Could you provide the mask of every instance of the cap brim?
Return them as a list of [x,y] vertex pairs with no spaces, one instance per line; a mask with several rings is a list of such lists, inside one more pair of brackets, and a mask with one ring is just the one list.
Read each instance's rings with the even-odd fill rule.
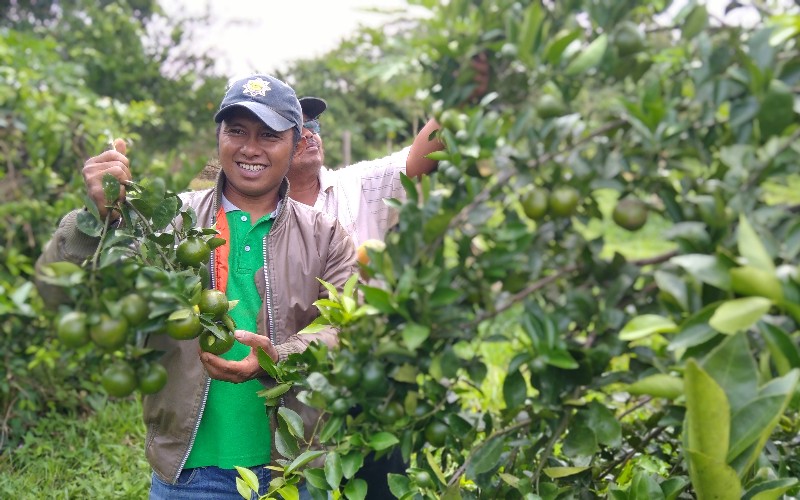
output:
[[310,118],[314,119],[320,116],[327,108],[327,104],[325,100],[315,97],[304,97],[299,100],[303,113]]
[[295,123],[283,117],[265,105],[254,101],[244,101],[229,105],[219,110],[214,117],[216,123],[221,123],[227,113],[236,108],[242,108],[250,111],[269,128],[275,131],[280,132],[293,128]]

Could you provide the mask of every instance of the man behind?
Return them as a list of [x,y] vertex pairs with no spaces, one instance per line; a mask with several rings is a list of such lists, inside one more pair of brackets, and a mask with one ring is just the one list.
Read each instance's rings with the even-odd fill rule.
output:
[[[269,470],[263,467],[278,456],[271,449],[274,427],[257,392],[269,378],[259,365],[256,354],[260,347],[275,361],[306,349],[314,339],[335,346],[338,333],[331,328],[314,335],[296,335],[319,314],[312,302],[328,294],[316,277],[339,287],[357,270],[353,242],[334,218],[289,199],[286,175],[294,158],[302,153],[302,111],[293,89],[270,75],[253,75],[230,85],[215,116],[219,158],[222,169],[213,188],[181,195],[184,204],[195,208],[200,226],[216,226],[227,243],[216,249],[209,263],[213,287],[224,291],[230,300],[240,301],[230,312],[237,324],[235,347],[220,357],[200,350],[197,341],[177,341],[165,335],[152,336],[145,345],[164,352],[160,360],[168,370],[168,383],[161,392],[143,397],[144,420],[147,426],[146,455],[153,470],[150,499],[238,499],[235,465],[249,467],[258,475],[263,495],[269,482]],[[125,143],[117,139],[114,149],[87,160],[82,171],[88,193],[105,217],[109,201],[104,199],[101,177],[109,172],[122,182],[132,179]],[[65,217],[37,263],[37,270],[44,264],[64,260],[82,264],[99,242],[76,229],[76,210]],[[308,438],[319,413],[297,401],[293,393],[286,393],[285,404],[303,416]],[[40,293],[52,303],[59,298],[55,290],[39,282]]]

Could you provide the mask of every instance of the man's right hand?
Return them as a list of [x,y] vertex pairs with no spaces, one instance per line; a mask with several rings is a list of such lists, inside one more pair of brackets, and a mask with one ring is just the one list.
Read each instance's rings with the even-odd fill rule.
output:
[[[102,184],[104,174],[109,173],[118,179],[121,185],[119,200],[125,200],[125,187],[124,183],[131,180],[131,176],[129,168],[129,160],[125,155],[127,148],[124,140],[118,138],[113,141],[114,148],[89,159],[85,162],[82,172],[88,195],[98,207],[101,217],[105,217],[108,212],[108,206],[118,200],[106,200]],[[113,213],[111,217],[112,221],[119,218],[119,213]]]

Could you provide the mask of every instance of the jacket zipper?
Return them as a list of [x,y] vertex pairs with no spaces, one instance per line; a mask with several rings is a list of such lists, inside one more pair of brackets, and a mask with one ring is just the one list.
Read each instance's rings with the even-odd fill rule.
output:
[[[203,401],[198,413],[187,450],[181,461],[180,465],[173,480],[172,485],[176,484],[181,473],[189,456],[195,440],[207,401],[211,380],[207,375],[203,395]],[[209,262],[209,266],[210,286],[212,289],[216,288],[215,263],[215,252],[212,250]],[[211,222],[212,227],[216,223],[217,203],[217,195],[215,194],[212,205]]]

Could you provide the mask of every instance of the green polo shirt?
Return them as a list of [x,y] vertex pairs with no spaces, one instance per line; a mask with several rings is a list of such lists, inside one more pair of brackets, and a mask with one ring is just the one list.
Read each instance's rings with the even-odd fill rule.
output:
[[[259,381],[253,380],[237,384],[212,379],[206,404],[191,452],[184,468],[210,466],[231,469],[235,466],[250,467],[269,463],[270,458],[271,436],[268,415],[266,411],[264,399],[256,395],[263,387]],[[230,232],[229,271],[226,294],[229,300],[239,300],[238,304],[229,312],[239,329],[256,332],[258,314],[263,305],[254,282],[255,272],[265,265],[263,247],[274,219],[281,209],[281,202],[273,213],[264,216],[253,224],[248,213],[240,210],[223,198],[223,204]],[[251,348],[238,342],[222,357],[229,360],[241,360],[249,354]]]

